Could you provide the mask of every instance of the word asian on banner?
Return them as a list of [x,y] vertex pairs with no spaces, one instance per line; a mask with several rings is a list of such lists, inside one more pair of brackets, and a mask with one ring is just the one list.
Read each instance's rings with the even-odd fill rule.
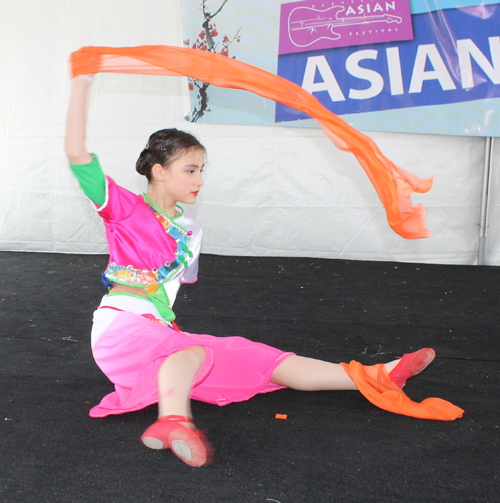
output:
[[363,0],[355,0],[347,4],[344,0],[340,0],[324,3],[313,0],[281,4],[279,43],[279,55],[285,54],[365,44],[387,42],[413,39],[413,35],[409,0],[398,0],[367,2]]
[[[500,136],[500,0],[272,0],[254,0],[250,3],[225,0],[181,0],[184,46],[218,53],[248,63],[292,81],[313,94],[327,109],[340,116],[350,125],[359,130],[485,136]],[[226,89],[189,79],[191,109],[185,118],[193,122],[263,125],[283,125],[295,127],[317,127],[316,123],[303,113],[243,91]]]
[[[326,10],[321,3],[312,1],[282,5],[280,29],[280,53],[278,57],[278,75],[296,83],[313,94],[327,108],[338,115],[351,114],[466,102],[500,97],[500,5],[485,5],[441,10],[413,15],[410,21],[400,3],[407,0],[372,1],[334,2]],[[304,114],[277,103],[275,122],[292,121],[308,117]],[[320,10],[312,5],[322,5]]]

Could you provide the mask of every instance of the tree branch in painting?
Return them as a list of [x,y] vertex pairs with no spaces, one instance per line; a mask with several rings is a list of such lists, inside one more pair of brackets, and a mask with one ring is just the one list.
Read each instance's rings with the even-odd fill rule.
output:
[[[192,48],[216,53],[229,57],[229,47],[234,42],[240,42],[240,29],[236,34],[231,37],[225,36],[221,37],[214,22],[211,20],[218,15],[229,0],[223,0],[222,4],[213,12],[209,12],[206,0],[202,0],[201,5],[204,20],[202,24],[202,30],[198,35],[196,40],[192,45],[189,39],[184,41],[184,46]],[[196,91],[198,102],[192,112],[190,122],[197,122],[205,113],[210,111],[208,104],[209,99],[207,91],[209,87],[209,84],[195,79],[189,78],[188,83],[190,91]]]

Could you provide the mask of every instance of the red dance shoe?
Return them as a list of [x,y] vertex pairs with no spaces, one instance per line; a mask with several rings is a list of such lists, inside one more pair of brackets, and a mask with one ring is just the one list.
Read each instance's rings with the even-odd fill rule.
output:
[[169,415],[160,418],[145,431],[141,437],[141,440],[146,447],[153,449],[166,449],[170,448],[180,459],[190,466],[196,467],[200,467],[211,463],[213,459],[213,449],[201,431],[189,428],[179,423],[190,423],[194,425],[192,419],[176,415]]
[[413,353],[404,355],[394,369],[388,374],[391,379],[399,388],[403,388],[407,379],[420,373],[434,360],[436,354],[434,350],[430,348],[424,348]]

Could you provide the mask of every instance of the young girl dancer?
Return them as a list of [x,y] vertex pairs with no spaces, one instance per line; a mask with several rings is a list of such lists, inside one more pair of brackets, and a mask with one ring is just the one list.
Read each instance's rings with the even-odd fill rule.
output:
[[[255,395],[287,387],[299,390],[357,390],[352,371],[344,364],[336,364],[298,356],[239,337],[217,337],[180,332],[175,323],[172,308],[179,285],[196,281],[201,241],[201,228],[196,221],[185,215],[177,203],[193,204],[203,184],[202,173],[205,162],[205,148],[190,134],[173,129],[160,130],[152,135],[136,163],[136,170],[148,180],[147,193],[136,195],[117,185],[113,179],[104,176],[96,156],[87,152],[85,142],[87,97],[92,77],[81,76],[74,78],[68,114],[65,147],[70,164],[86,196],[94,205],[105,224],[110,257],[102,279],[110,288],[95,312],[91,340],[95,362],[115,385],[115,390],[89,411],[92,418],[138,410],[158,402],[158,420],[145,431],[140,440],[151,449],[169,448],[189,466],[203,466],[212,460],[212,447],[192,422],[190,398],[220,405],[246,400]],[[398,393],[408,378],[421,372],[436,357],[433,349],[423,349],[383,365],[363,368],[375,369]]]

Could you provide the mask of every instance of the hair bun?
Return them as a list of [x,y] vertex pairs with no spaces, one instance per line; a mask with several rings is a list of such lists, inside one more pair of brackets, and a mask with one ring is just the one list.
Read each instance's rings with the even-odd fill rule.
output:
[[144,176],[146,176],[147,172],[147,161],[146,159],[148,152],[146,147],[141,153],[136,163],[136,171],[140,174]]
[[151,135],[146,146],[140,155],[136,163],[136,171],[140,174],[147,177],[148,181],[152,181],[151,169],[153,165],[158,164],[166,168],[178,158],[192,148],[200,149],[206,151],[202,144],[191,134],[173,128],[169,129],[164,129],[156,132]]

